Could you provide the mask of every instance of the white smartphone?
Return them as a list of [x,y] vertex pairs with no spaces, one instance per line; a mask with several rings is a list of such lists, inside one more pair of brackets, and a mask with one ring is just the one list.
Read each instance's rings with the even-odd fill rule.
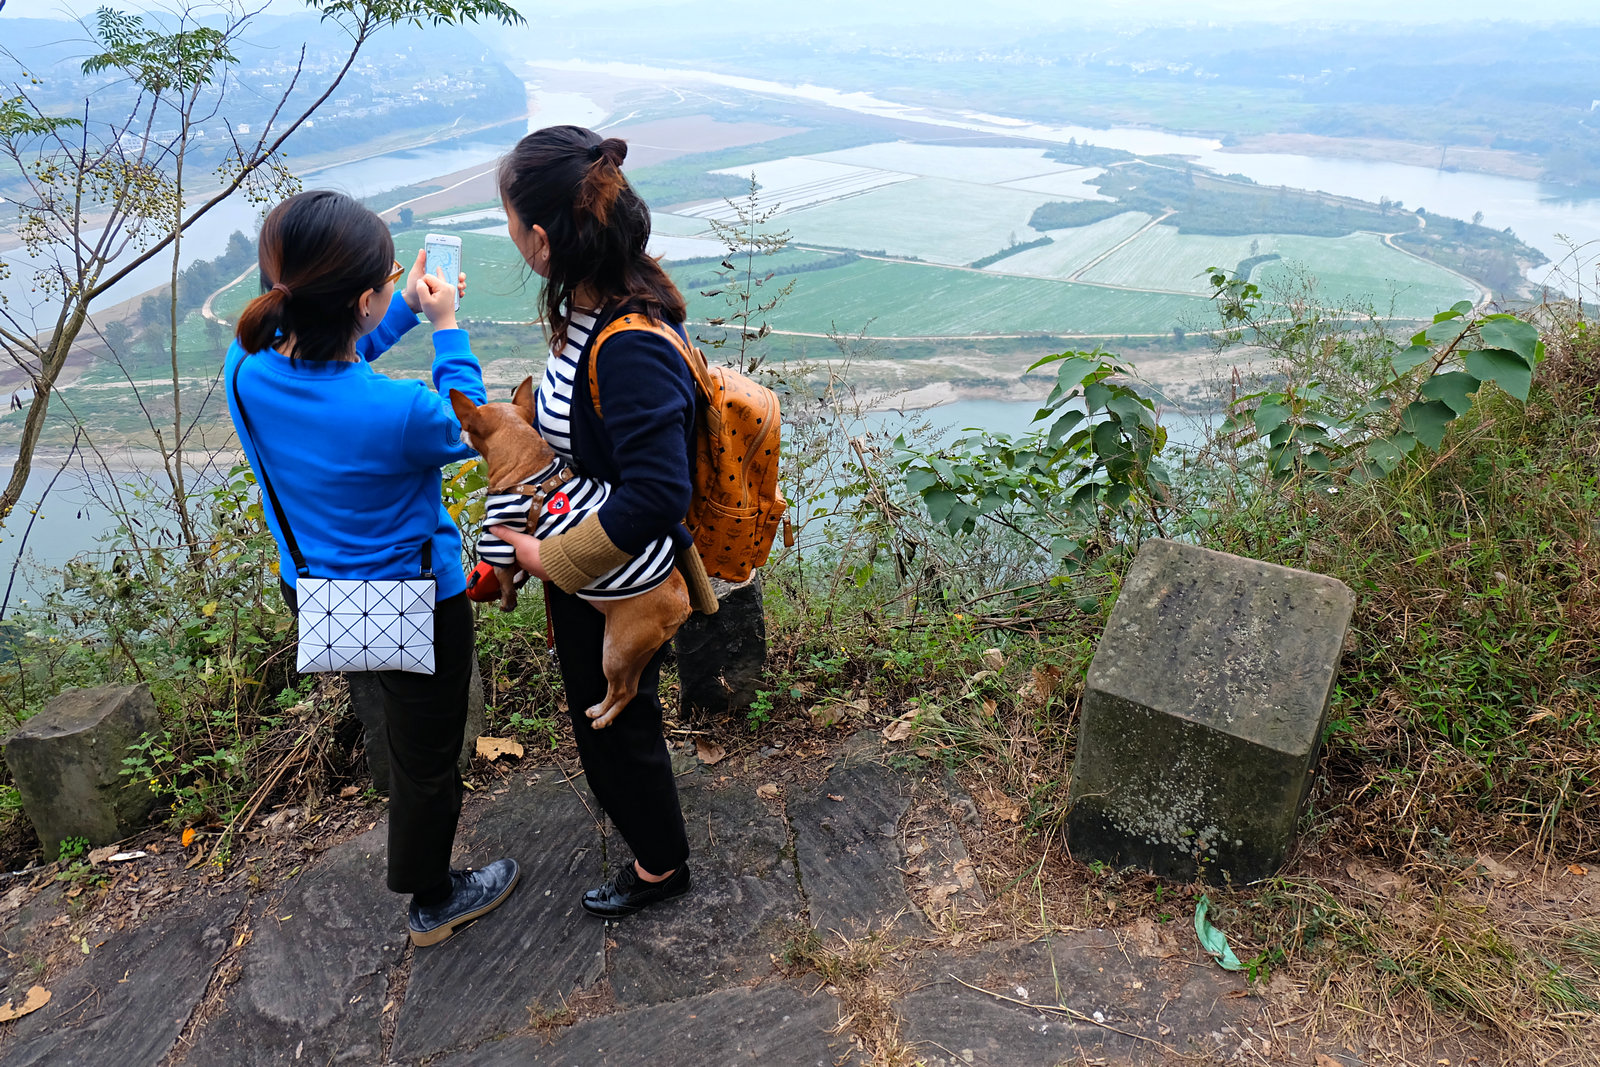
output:
[[455,290],[454,306],[458,311],[460,297],[458,282],[462,266],[461,250],[462,242],[459,236],[430,233],[425,236],[426,270],[429,275],[439,276],[442,269],[444,280]]

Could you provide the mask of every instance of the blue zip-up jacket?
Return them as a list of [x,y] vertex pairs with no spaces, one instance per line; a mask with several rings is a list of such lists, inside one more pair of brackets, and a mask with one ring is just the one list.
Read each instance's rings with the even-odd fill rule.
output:
[[[271,349],[247,355],[236,340],[227,352],[223,382],[236,432],[258,482],[264,485],[262,461],[312,575],[320,578],[401,579],[418,575],[423,541],[431,538],[438,600],[464,592],[460,533],[441,501],[441,466],[475,455],[461,440],[461,428],[447,397],[453,387],[481,405],[487,399],[481,371],[464,329],[434,331],[433,389],[416,380],[392,380],[370,365],[419,322],[397,292],[381,324],[357,342],[358,362],[293,361]],[[295,566],[264,488],[261,505],[280,552],[280,575],[291,587],[296,584]],[[259,440],[252,440],[239,413],[231,383],[238,366],[238,391]]]

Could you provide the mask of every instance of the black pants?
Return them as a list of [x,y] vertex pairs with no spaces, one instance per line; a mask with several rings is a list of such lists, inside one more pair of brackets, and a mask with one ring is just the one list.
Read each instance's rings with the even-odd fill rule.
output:
[[666,874],[687,860],[689,848],[670,758],[663,733],[662,710],[658,695],[660,666],[666,646],[655,652],[642,674],[637,695],[605,729],[596,730],[584,711],[602,700],[607,688],[602,662],[605,617],[589,603],[546,582],[551,618],[567,701],[579,754],[591,791],[627,843],[641,867],[651,874]]
[[[388,838],[388,888],[398,893],[432,892],[445,885],[462,802],[462,788],[457,762],[463,743],[474,651],[473,612],[464,592],[438,603],[435,609],[435,674],[429,675],[398,671],[375,671],[384,695],[385,724],[391,771]],[[284,596],[292,610],[296,602],[293,588],[283,585]]]

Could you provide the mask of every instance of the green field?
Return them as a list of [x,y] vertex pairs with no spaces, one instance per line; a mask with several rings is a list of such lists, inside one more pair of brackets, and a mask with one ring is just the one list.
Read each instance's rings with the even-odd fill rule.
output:
[[[997,277],[977,271],[947,269],[930,265],[862,260],[843,267],[800,275],[793,295],[770,317],[774,329],[821,333],[834,329],[894,337],[1033,333],[1109,335],[1170,332],[1175,326],[1189,329],[1212,319],[1211,302],[1201,297],[1130,292],[1044,279]],[[696,295],[691,298],[691,316],[701,318],[713,305]]]
[[1109,219],[1079,227],[1046,231],[1053,241],[1050,245],[1029,249],[997,261],[985,268],[991,272],[1007,274],[1022,274],[1065,279],[1137,232],[1151,221],[1151,217],[1140,212],[1125,212]]
[[783,215],[777,222],[791,231],[796,240],[875,251],[960,266],[1005,248],[1009,243],[1030,241],[1040,235],[1027,224],[1034,210],[1052,198],[1042,194],[935,178],[906,182]]

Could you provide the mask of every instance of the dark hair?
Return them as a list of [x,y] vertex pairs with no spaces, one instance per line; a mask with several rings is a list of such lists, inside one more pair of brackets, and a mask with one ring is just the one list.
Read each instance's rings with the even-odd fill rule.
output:
[[650,211],[619,170],[627,154],[627,143],[577,126],[553,126],[526,135],[501,162],[497,181],[505,202],[525,227],[542,226],[550,243],[550,267],[541,296],[544,315],[557,351],[566,345],[567,321],[575,291],[586,283],[596,292],[604,308],[628,303],[653,320],[683,321],[686,315],[685,300],[668,275],[646,250],[651,231]]
[[389,229],[372,211],[343,193],[319,190],[299,193],[274,207],[262,223],[258,246],[263,294],[251,301],[239,318],[236,335],[246,353],[269,348],[280,336],[293,339],[293,357],[321,362],[346,356],[359,328],[358,298],[365,290],[382,288],[393,267],[394,247]]

